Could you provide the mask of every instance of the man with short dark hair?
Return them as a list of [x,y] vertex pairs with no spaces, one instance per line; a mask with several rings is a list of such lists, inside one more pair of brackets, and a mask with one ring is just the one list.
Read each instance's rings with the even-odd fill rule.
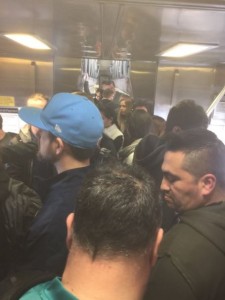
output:
[[160,228],[160,209],[153,181],[144,171],[138,168],[119,165],[103,166],[87,176],[76,202],[75,215],[70,214],[67,219],[67,242],[69,249],[69,255],[62,279],[56,278],[46,283],[39,284],[28,291],[20,300],[37,299],[74,299],[88,299],[109,300],[113,299],[134,300],[141,300],[145,289],[152,266],[156,260],[157,250],[163,234]]
[[106,100],[106,99],[112,102],[113,102],[114,95],[114,91],[110,89],[105,89],[107,90],[103,90],[102,95],[102,99]]
[[102,134],[103,128],[103,122],[100,113],[94,104],[84,96],[70,94],[68,93],[59,93],[54,96],[43,110],[37,108],[27,107],[22,108],[19,113],[20,117],[27,123],[39,128],[37,135],[39,138],[39,149],[38,154],[39,158],[52,162],[56,169],[58,174],[41,185],[40,194],[43,194],[43,206],[36,218],[30,230],[27,241],[28,255],[28,263],[30,268],[48,271],[61,275],[65,265],[67,254],[67,250],[65,242],[66,232],[65,220],[68,214],[74,211],[74,203],[81,184],[85,176],[90,170],[90,159]]
[[[148,172],[155,180],[159,188],[163,176],[161,168],[165,152],[167,135],[173,132],[178,132],[192,128],[207,128],[208,124],[208,119],[206,114],[203,108],[192,100],[182,100],[170,109],[167,119],[166,124],[166,131],[164,135],[159,137],[152,134],[145,136],[137,146],[135,149],[134,158],[134,163],[135,163],[145,168]],[[162,227],[167,232],[176,221],[176,217],[171,209],[167,207],[167,205],[163,203],[163,218]]]
[[171,108],[167,117],[165,132],[167,133],[174,132],[178,132],[182,130],[186,130],[194,128],[205,128],[205,130],[208,126],[209,121],[207,116],[202,106],[199,105],[192,100],[185,100],[178,102],[176,105]]
[[[117,108],[119,107],[119,103],[121,96],[125,95],[124,94],[116,90],[115,83],[115,82],[111,80],[112,81],[108,80],[110,81],[103,81],[100,86],[103,92],[103,98],[111,99],[109,100],[114,102],[115,108]],[[106,96],[108,97],[105,97]]]
[[215,134],[204,129],[195,129],[178,134],[172,137],[168,144],[162,167],[163,175],[163,179],[161,185],[164,199],[169,207],[173,208],[179,215],[179,223],[174,226],[170,230],[165,236],[160,248],[158,259],[154,271],[150,280],[149,289],[146,295],[145,299],[158,300],[171,299],[176,300],[207,300],[221,300],[225,299],[225,189],[225,145],[217,138]]
[[145,168],[149,173],[155,180],[159,187],[162,179],[162,174],[161,167],[165,151],[166,143],[166,135],[172,132],[178,132],[189,129],[194,128],[207,128],[208,124],[208,119],[206,114],[203,108],[192,100],[182,100],[170,109],[166,122],[165,136],[159,137],[150,134],[143,138],[142,140],[136,148],[134,158],[135,163]]

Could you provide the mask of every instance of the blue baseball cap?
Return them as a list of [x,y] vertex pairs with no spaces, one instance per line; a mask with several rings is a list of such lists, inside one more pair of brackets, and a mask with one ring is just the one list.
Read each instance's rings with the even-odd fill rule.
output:
[[23,107],[19,112],[20,118],[27,123],[43,130],[51,132],[54,135],[61,138],[65,142],[73,146],[86,149],[93,148],[97,145],[98,140],[101,138],[104,126],[103,125],[103,121],[100,113],[97,107],[90,100],[83,96],[67,93],[58,93],[53,96],[44,109],[35,108],[33,107]]

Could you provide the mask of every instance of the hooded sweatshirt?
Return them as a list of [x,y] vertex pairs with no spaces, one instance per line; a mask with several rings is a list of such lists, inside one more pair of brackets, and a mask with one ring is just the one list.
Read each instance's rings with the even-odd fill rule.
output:
[[150,134],[149,134],[142,139],[136,147],[135,149],[134,156],[134,163],[135,163],[145,168],[145,169],[155,180],[159,187],[162,180],[162,173],[161,168],[166,147],[166,143],[164,139],[154,135]]
[[[166,136],[162,137],[154,136],[156,135],[149,134],[142,139],[136,147],[134,154],[133,163],[141,166],[152,176],[155,181],[158,188],[159,188],[162,180],[163,176],[161,168],[166,150]],[[176,222],[176,215],[174,211],[170,208],[169,208],[165,202],[162,202],[162,227],[164,231],[168,231]]]
[[161,300],[166,299],[181,300],[190,300],[194,299],[201,300],[225,300],[225,201],[219,204],[215,204],[183,213],[180,217],[180,223],[176,225],[165,235],[159,251],[158,261],[152,275],[150,282],[148,291],[144,299]]

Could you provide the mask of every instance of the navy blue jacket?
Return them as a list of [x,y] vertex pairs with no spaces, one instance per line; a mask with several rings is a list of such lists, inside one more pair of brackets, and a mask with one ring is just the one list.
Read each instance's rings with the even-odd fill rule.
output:
[[64,269],[68,252],[66,245],[66,219],[69,213],[74,212],[76,198],[84,178],[90,169],[89,167],[75,169],[69,170],[57,175],[45,183],[48,185],[47,194],[44,185],[43,188],[45,197],[43,206],[35,219],[33,224],[30,229],[27,241],[27,247],[28,267],[32,269],[36,269],[56,273],[54,274],[61,275]]

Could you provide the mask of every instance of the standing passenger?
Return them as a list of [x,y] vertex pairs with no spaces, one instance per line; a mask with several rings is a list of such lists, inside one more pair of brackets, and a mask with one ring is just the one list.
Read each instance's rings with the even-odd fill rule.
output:
[[104,134],[106,135],[113,140],[114,145],[117,152],[122,148],[124,139],[123,133],[121,132],[117,126],[116,113],[114,109],[113,103],[107,102],[106,103],[103,99],[99,104],[98,107],[101,113],[103,119],[104,125]]
[[28,260],[30,268],[50,271],[60,275],[64,268],[67,255],[67,250],[65,241],[66,235],[66,228],[65,221],[68,214],[74,211],[76,197],[83,179],[90,169],[89,165],[92,154],[103,131],[103,123],[100,113],[95,105],[89,100],[83,96],[66,93],[59,93],[54,96],[43,110],[37,108],[25,107],[20,110],[20,117],[26,122],[39,128],[38,137],[39,135],[39,157],[53,163],[56,169],[58,174],[46,182],[46,187],[42,186],[45,196],[43,200],[44,205],[37,216],[29,232],[27,245],[28,249]]
[[91,299],[106,300],[141,300],[148,280],[151,269],[156,259],[157,249],[162,237],[162,232],[160,228],[160,209],[153,181],[142,169],[125,166],[116,165],[112,166],[105,166],[88,175],[82,187],[81,192],[77,200],[75,215],[70,214],[67,219],[67,226],[68,230],[67,241],[69,249],[69,255],[62,279],[58,278],[35,286],[29,290],[19,299],[24,300],[70,299],[75,300]]
[[104,91],[110,89],[113,93],[113,99],[112,99],[115,106],[116,109],[118,107],[121,96],[125,95],[116,90],[115,83],[114,81],[103,81],[101,84],[101,89]]
[[134,152],[136,147],[144,136],[148,134],[151,130],[152,126],[152,121],[151,117],[148,112],[147,112],[143,110],[136,110],[130,114],[127,119],[127,141],[129,141],[128,145],[127,145],[122,149],[119,152],[119,158],[125,163],[129,164],[133,164],[133,160]]
[[[150,134],[143,138],[137,146],[135,150],[134,157],[134,162],[139,165],[145,168],[148,172],[155,180],[159,188],[162,180],[162,172],[161,168],[166,147],[166,139],[169,134],[173,132],[178,132],[189,129],[194,128],[207,128],[208,124],[208,118],[203,108],[192,100],[182,100],[170,109],[167,119],[166,124],[165,134],[160,137]],[[173,210],[170,208],[163,202],[163,219],[162,226],[165,231],[169,230],[176,220],[176,217]]]
[[127,120],[130,114],[132,113],[133,109],[133,99],[128,96],[123,96],[120,100],[119,105],[119,109],[117,117],[117,122],[120,130],[123,132],[125,141],[124,142],[124,146],[128,145],[129,142],[127,136]]
[[178,300],[225,300],[225,145],[217,138],[215,134],[204,129],[194,129],[174,136],[168,144],[162,167],[163,177],[161,188],[165,200],[169,207],[173,208],[179,215],[179,223],[173,227],[165,236],[160,248],[158,259],[150,281],[148,293],[145,298],[147,300],[165,300],[169,299]]
[[[55,170],[52,164],[46,161],[42,162],[38,160],[36,155],[38,150],[38,144],[36,136],[37,128],[26,123],[21,129],[19,133],[11,140],[9,145],[7,145],[1,149],[2,153],[2,159],[5,167],[10,177],[23,182],[28,186],[38,191],[39,182],[40,182],[39,178],[47,178],[55,174]],[[43,95],[38,93],[30,96],[27,101],[27,106],[42,109],[46,106],[48,99]]]

